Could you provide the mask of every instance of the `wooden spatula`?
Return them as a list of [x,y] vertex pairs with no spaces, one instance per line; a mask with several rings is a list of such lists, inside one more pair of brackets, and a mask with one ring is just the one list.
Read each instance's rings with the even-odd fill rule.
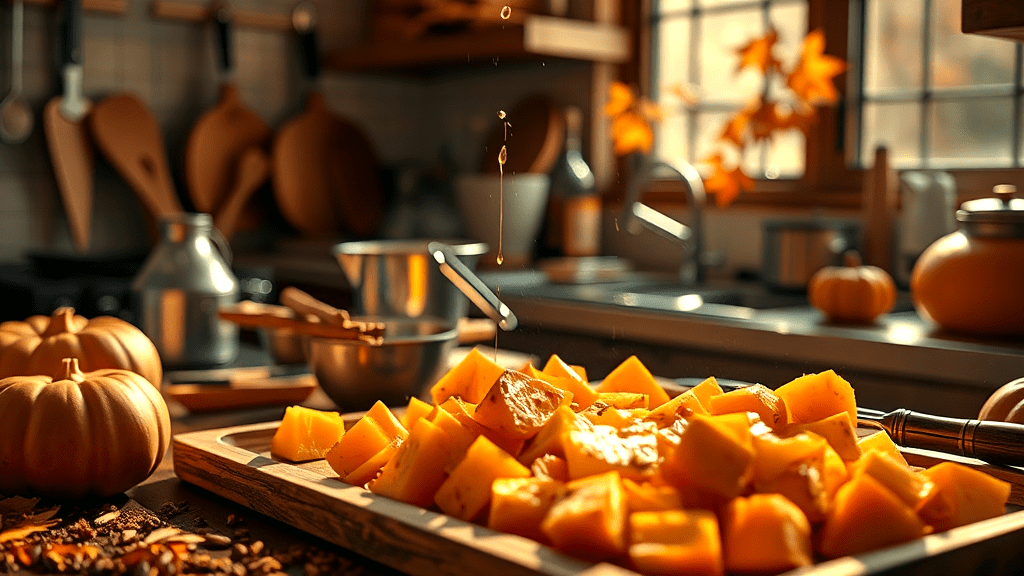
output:
[[148,213],[158,222],[162,217],[183,211],[172,182],[161,131],[155,119],[147,107],[133,94],[123,93],[108,97],[95,105],[90,116],[90,127],[95,141],[104,155],[131,187]]
[[214,225],[229,242],[236,231],[240,215],[253,194],[268,179],[270,166],[268,155],[258,146],[253,145],[243,151],[237,163],[237,172],[234,177],[234,182],[220,206],[214,214]]

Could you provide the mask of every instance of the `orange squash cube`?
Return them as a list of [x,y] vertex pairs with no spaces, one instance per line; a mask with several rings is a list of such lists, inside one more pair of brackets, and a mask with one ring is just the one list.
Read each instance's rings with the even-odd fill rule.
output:
[[758,414],[763,422],[774,430],[780,430],[788,424],[788,414],[785,402],[771,390],[760,384],[755,384],[710,397],[707,409],[710,414],[715,415],[744,412],[754,412]]
[[534,379],[520,372],[508,370],[501,375],[478,405],[473,414],[474,420],[485,427],[513,440],[525,440],[534,436],[560,406],[568,406],[572,399],[571,394],[542,380]]
[[828,446],[824,451],[823,466],[823,483],[830,501],[834,500],[835,495],[841,485],[847,481],[849,477],[846,463],[832,447]]
[[511,454],[519,454],[525,442],[524,440],[510,438],[498,432],[485,427],[476,421],[473,416],[477,406],[463,401],[457,397],[451,397],[439,406],[456,418],[467,428],[471,430],[477,435],[484,435],[501,448]]
[[708,416],[694,416],[680,436],[678,445],[666,455],[661,465],[661,476],[667,482],[683,491],[696,487],[708,493],[717,495],[725,499],[734,498],[743,492],[752,478],[755,453],[749,431],[745,440],[739,433],[721,419]]
[[651,410],[645,419],[656,423],[659,428],[667,427],[680,418],[688,419],[695,414],[708,414],[707,410],[692,389],[680,394],[658,407]]
[[406,431],[410,429],[416,420],[429,414],[433,410],[434,406],[414,396],[411,397],[407,406],[405,412],[400,420]]
[[445,443],[445,461],[443,467],[447,474],[462,460],[467,450],[480,435],[477,431],[469,428],[454,416],[438,405],[424,418],[438,427],[447,439]]
[[787,435],[803,432],[811,432],[826,439],[832,447],[844,461],[853,461],[860,457],[862,452],[855,426],[847,412],[841,412],[827,418],[808,423],[793,425],[786,431]]
[[666,511],[638,512],[630,514],[629,519],[631,537],[628,552],[631,562],[640,572],[654,576],[673,576],[680,574],[707,576],[721,576],[724,572],[718,521],[713,513],[701,510],[670,510]]
[[755,452],[753,478],[755,485],[770,482],[787,470],[804,463],[808,463],[820,458],[828,444],[823,438],[804,433],[785,438],[781,438],[772,434],[767,434],[753,437],[752,441]]
[[799,377],[775,390],[775,394],[782,398],[788,410],[790,421],[796,423],[808,423],[823,419],[841,412],[847,412],[853,422],[857,421],[856,403],[853,388],[848,382],[833,371],[829,370],[816,374],[810,374]]
[[909,466],[906,461],[900,450],[888,434],[883,429],[867,436],[862,437],[857,441],[863,455],[873,450],[880,451],[889,455],[902,464]]
[[389,446],[401,444],[408,435],[408,431],[397,419],[387,406],[378,401],[337,441],[325,455],[327,461],[335,472],[343,478],[351,474],[371,458]]
[[627,509],[620,476],[613,471],[567,483],[568,495],[555,503],[551,508],[541,524],[541,529],[555,548],[574,556],[593,561],[607,560],[621,557],[627,552]]
[[446,475],[444,468],[448,452],[447,444],[448,436],[437,426],[425,419],[420,419],[415,423],[406,440],[398,449],[395,455],[384,465],[376,479],[368,483],[368,489],[372,492],[404,502],[423,507],[429,506],[433,503],[434,495],[445,479]]
[[480,352],[477,348],[473,348],[460,362],[453,367],[436,383],[431,387],[430,391],[433,403],[437,405],[454,396],[471,403],[477,403],[481,401],[494,383],[501,375],[505,369]]
[[629,426],[632,422],[631,414],[626,410],[621,410],[600,401],[597,401],[578,413],[593,425],[604,425],[619,428]]
[[649,396],[645,394],[633,392],[598,392],[596,401],[619,410],[648,409],[649,405]]
[[436,491],[434,501],[445,514],[467,521],[473,520],[486,508],[491,496],[492,484],[497,478],[528,478],[531,471],[484,436],[479,436],[468,449],[465,456]]
[[717,381],[716,377],[709,377],[687,391],[695,395],[704,407],[706,411],[710,403],[710,398],[724,393]]
[[917,510],[919,516],[937,532],[944,531],[975,522],[999,516],[1005,513],[1005,506],[1012,488],[1009,483],[995,478],[981,471],[954,462],[944,462],[920,472],[935,485],[926,497],[919,503]]
[[552,354],[542,369],[543,372],[556,376],[563,376],[577,379],[584,383],[589,382],[585,368],[578,365],[571,365],[566,362],[556,354]]
[[553,504],[565,495],[566,489],[564,482],[549,479],[533,478],[497,478],[492,485],[487,526],[493,530],[523,536],[542,543],[547,543],[548,539],[541,529],[541,524]]
[[630,513],[643,512],[653,512],[669,510],[678,510],[683,508],[683,499],[679,490],[671,486],[655,485],[648,481],[638,482],[628,478],[623,478],[622,481],[628,509]]
[[925,535],[929,529],[916,513],[902,500],[869,474],[857,474],[839,488],[835,498],[835,505],[828,515],[821,529],[819,551],[823,555],[830,558],[859,554],[890,545],[902,543]]
[[543,380],[572,394],[572,402],[576,411],[581,410],[593,403],[597,396],[597,392],[586,381],[579,378],[576,373],[567,367],[558,374],[554,374],[544,370],[540,370],[528,363],[523,372],[532,377]]
[[615,470],[621,477],[639,480],[650,477],[656,472],[660,457],[655,425],[651,424],[650,428],[625,429],[621,430],[610,426],[598,425],[588,429],[571,430],[566,437],[564,448],[570,478],[574,480]]
[[[327,451],[339,441],[345,433],[345,423],[341,415],[336,412],[325,412],[300,406],[289,406],[286,411],[281,423],[273,436],[271,444],[271,455],[296,462],[323,458]],[[381,449],[376,447],[367,457]],[[386,445],[385,441],[380,447]]]
[[570,480],[567,461],[563,457],[550,454],[546,454],[536,459],[530,464],[530,470],[534,477],[541,479],[548,479],[566,482]]
[[812,552],[811,526],[801,509],[780,494],[755,494],[748,497],[739,497],[730,502],[723,513],[723,543],[725,568],[730,572],[743,573],[779,573],[813,563]]
[[634,355],[629,357],[609,373],[597,388],[597,392],[631,392],[649,395],[649,408],[653,409],[669,401],[668,395],[665,391],[657,382],[645,365]]
[[546,454],[561,456],[565,455],[564,447],[568,433],[573,430],[593,428],[590,422],[585,418],[577,414],[568,406],[559,406],[552,415],[525,447],[519,457],[519,461],[524,464],[528,464]]
[[397,452],[400,444],[391,444],[367,460],[355,470],[346,476],[342,477],[342,481],[355,486],[364,486],[376,477],[383,467]]
[[870,451],[857,460],[848,464],[847,469],[850,476],[855,477],[861,474],[866,474],[870,475],[902,500],[910,509],[916,509],[921,500],[931,491],[933,485],[927,476],[916,473],[908,467],[894,459],[890,454],[879,451]]
[[833,503],[833,493],[829,492],[825,480],[824,450],[830,447],[822,440],[823,449],[815,454],[809,459],[792,464],[781,473],[770,480],[754,484],[754,489],[758,492],[783,496],[799,508],[810,523],[816,524],[824,520]]

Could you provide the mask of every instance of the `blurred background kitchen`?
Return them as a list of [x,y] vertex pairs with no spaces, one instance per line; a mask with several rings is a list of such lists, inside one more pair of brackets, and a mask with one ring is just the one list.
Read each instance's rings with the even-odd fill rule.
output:
[[[803,304],[810,275],[852,247],[893,276],[899,289],[893,322],[823,333],[816,315],[808,335],[910,344],[917,371],[872,364],[889,349],[865,350],[850,369],[910,381],[944,377],[963,387],[972,378],[989,391],[1024,363],[1019,331],[949,336],[917,316],[909,289],[913,263],[930,243],[956,230],[955,210],[965,201],[991,196],[998,183],[1024,187],[1024,54],[1012,31],[1024,24],[1024,13],[1014,2],[838,0],[382,0],[254,1],[209,4],[174,0],[83,0],[80,55],[82,90],[95,107],[117,94],[131,93],[155,119],[174,197],[186,212],[206,201],[219,210],[225,201],[200,200],[187,161],[218,145],[190,139],[200,120],[220,103],[227,82],[270,133],[253,139],[269,164],[237,219],[230,240],[243,297],[272,300],[277,286],[294,284],[344,307],[346,283],[329,249],[333,243],[352,238],[474,238],[495,242],[496,217],[458,203],[466,174],[498,171],[498,145],[508,145],[509,241],[520,228],[534,231],[502,269],[487,257],[479,265],[521,307],[526,337],[539,349],[574,331],[552,316],[544,304],[555,300],[675,314],[694,310],[676,301],[623,306],[623,294],[649,293],[617,284],[614,292],[545,292],[537,286],[582,281],[537,273],[558,256],[616,256],[586,262],[609,275],[653,271],[677,286],[687,260],[703,285],[757,284],[762,300],[718,302],[754,311]],[[68,92],[60,45],[68,21],[66,1],[25,0],[23,97],[31,109],[33,127],[25,142],[0,142],[0,309],[8,320],[70,304],[86,314],[130,315],[128,284],[155,243],[157,214],[118,168],[108,148],[88,129],[94,171],[87,243],[76,239],[44,119],[47,102]],[[349,128],[329,131],[315,151],[277,158],[283,128],[311,110],[307,95],[321,93],[329,114]],[[575,311],[580,343],[575,356],[595,355],[609,339],[647,347],[654,367],[679,372],[674,350],[702,345],[587,327]],[[637,110],[649,102],[650,150],[615,150],[614,86],[626,87]],[[743,136],[743,146],[723,146],[723,129],[752,102],[778,102],[778,114],[803,113],[792,125],[775,116],[766,133]],[[822,33],[811,82],[827,95],[812,111],[793,106],[785,72],[807,59],[809,30]],[[626,230],[634,200],[695,229],[699,243],[643,228]],[[526,171],[553,175],[534,214],[518,215],[514,177]],[[737,363],[737,348],[770,349],[777,343],[740,339],[713,351],[724,359],[690,368],[693,377]],[[16,3],[3,3],[3,86],[13,76]],[[989,356],[942,356],[942,362],[976,367],[975,375],[952,376],[927,361],[943,346],[970,355],[980,340]],[[584,183],[565,183],[566,143],[577,139],[587,173]],[[569,193],[588,198],[583,231],[564,236]],[[782,371],[842,362],[826,355],[810,360],[767,361]],[[311,21],[319,69],[309,69],[302,52]],[[330,198],[307,181],[317,165],[326,173]],[[240,154],[225,160],[226,181],[237,185]],[[945,398],[976,403],[984,391],[959,391]],[[694,193],[689,165],[697,166],[707,197]],[[644,160],[665,162],[670,171],[646,173]],[[217,12],[229,30],[226,53],[217,27]],[[747,369],[720,376],[752,377],[757,361]],[[504,344],[531,348],[510,334]],[[723,315],[727,323],[757,318]]]

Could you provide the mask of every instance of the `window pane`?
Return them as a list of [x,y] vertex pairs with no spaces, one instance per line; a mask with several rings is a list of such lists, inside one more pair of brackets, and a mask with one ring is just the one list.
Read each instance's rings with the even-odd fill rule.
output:
[[1012,98],[975,98],[971,99],[933,102],[929,110],[929,120],[931,132],[930,145],[933,164],[939,166],[1006,166],[1010,164],[1012,151]]
[[766,170],[766,175],[771,178],[792,178],[801,176],[804,172],[806,153],[806,138],[800,130],[788,130],[775,137],[768,151]]
[[736,69],[739,60],[736,50],[748,42],[764,34],[763,19],[759,10],[744,10],[717,14],[709,14],[701,19],[700,77],[698,82],[705,96],[716,101],[724,101],[744,104],[757,96],[762,88],[762,78],[759,72],[747,69],[737,74]]
[[886,89],[915,88],[922,85],[923,58],[922,53],[924,0],[867,0],[864,47],[865,51],[864,78],[864,90],[866,94],[875,94]]
[[699,5],[703,8],[713,8],[738,4],[752,4],[751,0],[699,0]]
[[689,116],[684,114],[667,115],[658,127],[657,136],[658,147],[657,156],[675,164],[681,161],[690,162],[696,161],[690,155],[688,131],[689,125]]
[[715,112],[705,112],[697,115],[697,134],[695,155],[693,160],[698,162],[715,153],[722,152],[724,160],[728,162],[735,162],[736,156],[730,156],[735,149],[732,145],[721,145],[718,140],[731,113]]
[[660,0],[657,4],[657,11],[661,13],[691,9],[693,5],[693,0]]
[[[776,46],[775,53],[782,62],[784,69],[791,70],[800,57],[803,39],[807,32],[807,5],[802,3],[783,3],[774,5],[770,12],[770,21],[777,31],[779,36]],[[771,82],[770,91],[771,96],[783,99],[788,99],[788,89],[785,84],[785,79],[778,75],[774,75]]]
[[893,165],[898,168],[911,168],[920,166],[920,150],[919,141],[921,132],[920,119],[920,103],[915,102],[891,104],[869,103],[864,105],[863,116],[862,159],[873,159],[876,146],[888,146]]
[[932,84],[936,86],[957,86],[987,84],[1013,84],[1015,47],[1014,43],[999,38],[989,38],[974,34],[965,34],[960,31],[961,17],[961,0],[932,0]]
[[691,36],[690,31],[692,23],[691,18],[672,18],[664,21],[657,28],[659,48],[656,58],[657,74],[655,85],[658,91],[655,98],[659,100],[669,91],[675,87],[689,85],[689,60]]

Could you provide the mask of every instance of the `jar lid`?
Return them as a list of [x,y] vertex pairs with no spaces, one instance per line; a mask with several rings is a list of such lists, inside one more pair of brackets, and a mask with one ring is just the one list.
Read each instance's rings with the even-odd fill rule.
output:
[[994,186],[993,190],[995,197],[983,198],[964,202],[956,214],[957,219],[966,233],[978,237],[1024,238],[1024,198],[1014,198],[1017,186],[1006,184]]

